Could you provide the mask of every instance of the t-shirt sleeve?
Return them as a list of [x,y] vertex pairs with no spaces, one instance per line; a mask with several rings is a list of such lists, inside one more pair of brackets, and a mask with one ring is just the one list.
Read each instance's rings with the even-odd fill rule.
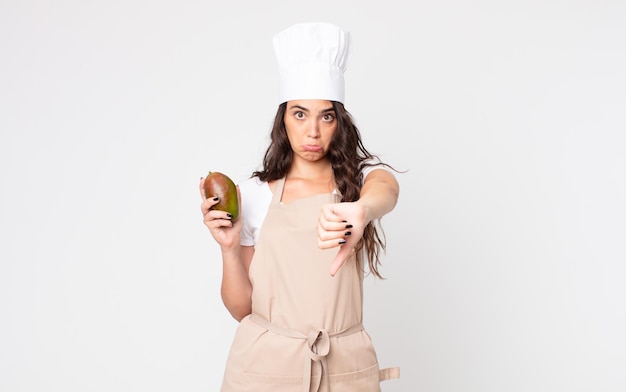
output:
[[242,229],[240,235],[240,244],[243,246],[253,246],[256,244],[261,226],[265,218],[271,199],[271,192],[268,187],[267,183],[259,181],[257,177],[244,180],[239,184],[241,199],[240,212],[240,216],[242,220]]
[[365,161],[368,165],[362,165],[361,171],[363,175],[363,181],[364,181],[368,174],[375,170],[380,169],[386,170],[391,172],[391,171],[387,166],[383,165],[381,161],[377,158],[373,158]]

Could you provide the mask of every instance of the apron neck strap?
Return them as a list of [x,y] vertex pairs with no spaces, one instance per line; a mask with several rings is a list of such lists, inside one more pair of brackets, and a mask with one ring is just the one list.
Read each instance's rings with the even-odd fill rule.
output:
[[280,204],[280,202],[282,198],[283,189],[284,189],[285,178],[284,177],[276,181],[273,193],[271,204],[275,205],[276,204]]

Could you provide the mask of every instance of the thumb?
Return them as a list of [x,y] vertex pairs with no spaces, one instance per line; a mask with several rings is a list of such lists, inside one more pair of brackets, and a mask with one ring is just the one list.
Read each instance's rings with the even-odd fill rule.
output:
[[334,260],[331,265],[330,270],[330,275],[333,277],[345,262],[350,254],[352,248],[346,243],[341,246]]

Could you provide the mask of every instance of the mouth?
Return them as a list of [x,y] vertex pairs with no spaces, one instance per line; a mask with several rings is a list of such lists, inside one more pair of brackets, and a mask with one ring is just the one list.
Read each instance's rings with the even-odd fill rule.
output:
[[311,152],[320,152],[322,151],[322,147],[317,145],[303,145],[302,147],[304,151]]

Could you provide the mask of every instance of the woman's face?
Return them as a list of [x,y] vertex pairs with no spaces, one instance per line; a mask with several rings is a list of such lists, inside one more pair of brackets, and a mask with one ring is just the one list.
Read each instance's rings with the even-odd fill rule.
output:
[[337,123],[336,114],[331,101],[323,100],[295,100],[293,101],[288,101],[284,119],[287,135],[294,153],[294,158],[299,157],[309,161],[316,161],[325,157],[330,145],[333,136],[337,128]]

